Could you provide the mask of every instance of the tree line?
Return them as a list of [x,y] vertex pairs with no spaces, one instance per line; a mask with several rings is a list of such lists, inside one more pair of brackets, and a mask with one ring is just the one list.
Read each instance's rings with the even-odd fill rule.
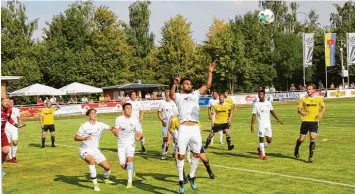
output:
[[[315,32],[315,44],[313,60],[313,66],[306,68],[306,83],[316,83],[320,80],[325,83],[324,39],[323,32],[330,32],[337,33],[336,61],[340,65],[340,40],[345,40],[346,32],[355,32],[355,3],[350,1],[342,5],[334,4],[337,12],[329,14],[330,26],[322,27],[318,21],[319,17],[314,9],[309,12],[305,21],[301,22],[297,21],[299,6],[297,2],[275,1],[263,1],[263,6],[274,11],[276,19],[271,25],[262,25],[258,23],[258,10],[241,15],[237,15],[228,21],[215,18],[206,35],[205,41],[198,45],[192,38],[191,23],[182,15],[178,15],[167,20],[161,29],[162,39],[155,45],[155,35],[149,31],[150,1],[139,1],[132,3],[129,7],[129,23],[122,22],[108,6],[95,6],[92,1],[74,2],[63,12],[53,16],[52,21],[47,21],[42,41],[32,39],[33,34],[37,27],[39,18],[31,21],[27,18],[25,5],[18,1],[9,1],[1,10],[2,75],[14,75],[23,76],[19,83],[10,85],[10,90],[18,89],[35,83],[41,83],[58,88],[73,82],[79,82],[99,87],[114,85],[133,82],[169,84],[173,76],[178,74],[182,77],[190,77],[196,87],[205,83],[208,64],[215,59],[219,63],[214,75],[213,88],[235,92],[255,92],[256,88],[274,85],[279,90],[286,90],[292,84],[303,84],[302,33]],[[328,83],[341,84],[341,65],[328,68]],[[354,67],[350,66],[351,79],[354,80]]]

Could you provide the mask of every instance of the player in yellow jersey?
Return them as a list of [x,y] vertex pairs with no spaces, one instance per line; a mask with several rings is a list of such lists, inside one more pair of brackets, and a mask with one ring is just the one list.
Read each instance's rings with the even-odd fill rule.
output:
[[209,144],[210,144],[211,140],[215,134],[216,133],[220,131],[225,131],[227,144],[228,144],[228,150],[232,150],[235,146],[231,144],[230,127],[231,122],[232,118],[232,105],[228,103],[224,102],[225,98],[223,93],[219,93],[219,103],[215,104],[212,109],[212,115],[213,113],[212,120],[212,129],[206,141],[205,149],[207,149]]
[[[169,131],[172,135],[174,144],[173,145],[174,149],[173,156],[176,160],[178,156],[178,148],[177,143],[178,129],[180,125],[179,119],[176,117],[172,117],[172,119],[170,119]],[[206,155],[205,152],[205,150],[202,145],[201,147],[200,154],[200,158],[205,166],[210,178],[214,180],[215,176],[210,167],[209,160]],[[183,172],[184,176],[183,174],[185,185],[187,182],[187,180],[184,171]],[[200,123],[198,123],[198,127],[199,125],[201,132],[202,130]]]
[[46,134],[48,130],[50,131],[51,135],[52,147],[56,147],[55,144],[55,135],[54,116],[54,112],[60,108],[58,104],[57,107],[52,107],[52,105],[50,101],[47,101],[46,104],[46,108],[43,108],[40,113],[40,121],[42,129],[42,144],[41,148],[45,148],[45,144]]
[[[296,145],[294,152],[295,157],[298,158],[299,156],[299,148],[301,144],[304,140],[307,134],[309,130],[310,133],[309,157],[308,161],[313,163],[313,154],[315,150],[315,140],[318,133],[318,129],[320,119],[321,120],[326,109],[325,104],[322,97],[315,96],[315,91],[316,87],[313,83],[307,86],[307,96],[303,97],[299,102],[298,107],[298,112],[301,116],[302,123],[300,130],[300,136],[297,140]],[[323,109],[319,112],[320,107]]]

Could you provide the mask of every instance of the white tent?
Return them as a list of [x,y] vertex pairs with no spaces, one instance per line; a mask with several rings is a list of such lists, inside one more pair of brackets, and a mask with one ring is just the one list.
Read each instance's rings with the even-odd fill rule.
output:
[[52,96],[65,95],[65,92],[60,91],[62,90],[55,89],[55,88],[40,84],[37,83],[16,91],[10,93],[10,96],[38,96],[43,95]]
[[67,94],[83,94],[98,93],[102,93],[103,91],[103,89],[102,88],[98,88],[91,86],[76,82],[75,82],[61,88],[59,89],[62,91],[66,93]]

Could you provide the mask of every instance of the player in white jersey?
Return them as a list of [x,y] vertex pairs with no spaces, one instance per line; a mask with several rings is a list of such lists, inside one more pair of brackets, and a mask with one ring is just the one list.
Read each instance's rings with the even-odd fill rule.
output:
[[[18,129],[18,128],[8,122],[7,121],[5,128],[5,132],[7,136],[10,145],[11,145],[9,154],[9,163],[17,163],[16,155],[17,151],[18,139],[19,129],[22,134],[22,128]],[[16,122],[14,123],[21,127],[22,123],[20,115],[20,111],[18,108],[14,107],[14,101],[12,98],[10,101],[10,106],[12,109],[12,111],[11,118]]]
[[[215,89],[212,94],[213,98],[209,100],[208,107],[208,114],[209,120],[213,121],[211,116],[213,115],[211,109],[212,111],[212,107],[216,104],[219,103],[218,94],[218,93]],[[220,144],[224,144],[223,139],[223,131],[220,131],[218,132],[219,136]],[[211,145],[213,145],[213,137],[211,140]],[[212,129],[211,130],[212,132]]]
[[[272,141],[272,132],[270,118],[270,112],[279,124],[283,125],[283,123],[277,116],[273,109],[273,107],[270,101],[265,101],[265,92],[264,90],[260,90],[259,89],[258,94],[259,101],[254,103],[251,122],[251,130],[252,134],[254,131],[254,125],[256,118],[257,115],[258,117],[258,128],[259,146],[258,151],[259,153],[259,157],[264,160],[267,160],[267,156],[265,154],[265,149]],[[266,137],[266,142],[264,142],[264,137]]]
[[132,116],[132,105],[129,103],[125,103],[123,106],[123,115],[116,118],[114,132],[116,136],[118,136],[117,140],[118,148],[118,155],[120,164],[122,168],[127,170],[128,176],[127,188],[132,188],[132,179],[134,172],[133,158],[135,151],[136,146],[135,141],[139,141],[143,136],[142,132],[142,128],[140,122],[137,118]]
[[177,107],[175,103],[170,97],[170,90],[166,90],[164,93],[166,98],[165,101],[162,101],[159,107],[158,112],[158,117],[162,124],[162,134],[163,138],[162,147],[162,158],[160,159],[164,160],[167,159],[167,153],[169,146],[171,137],[171,133],[169,133],[169,126],[171,117],[175,117],[179,114],[178,113]]
[[[191,188],[195,190],[197,189],[195,182],[195,172],[198,166],[199,159],[200,155],[200,151],[202,144],[201,134],[200,129],[198,125],[199,119],[199,101],[200,95],[205,93],[211,86],[212,80],[212,73],[215,67],[215,62],[210,64],[209,69],[207,83],[197,90],[193,92],[192,87],[191,80],[186,78],[180,80],[179,76],[174,78],[174,82],[172,88],[170,92],[170,96],[175,102],[177,106],[179,111],[180,123],[178,138],[178,154],[177,166],[179,177],[179,192],[184,193],[185,191],[183,178],[184,156],[185,155],[187,146],[190,146],[191,151],[193,152],[193,156],[191,160],[190,172],[187,178],[190,183]],[[179,81],[181,86],[181,93],[175,93]]]
[[89,164],[89,168],[90,176],[94,185],[94,191],[100,191],[97,181],[97,174],[95,166],[97,164],[101,166],[104,169],[103,176],[104,183],[109,184],[115,183],[108,179],[111,173],[110,168],[111,168],[108,162],[104,156],[99,149],[99,142],[103,131],[108,130],[112,131],[112,128],[104,123],[96,121],[96,109],[90,109],[85,113],[89,118],[89,120],[80,126],[79,130],[74,138],[75,141],[82,141],[79,153],[80,157],[84,160]]
[[[129,103],[132,105],[132,117],[137,118],[141,123],[143,120],[143,118],[144,112],[142,111],[142,107],[141,102],[137,100],[137,95],[135,91],[131,91],[130,94],[130,100],[126,102]],[[145,152],[146,152],[145,145],[145,140],[143,135],[142,138],[140,140],[142,150],[140,151]]]

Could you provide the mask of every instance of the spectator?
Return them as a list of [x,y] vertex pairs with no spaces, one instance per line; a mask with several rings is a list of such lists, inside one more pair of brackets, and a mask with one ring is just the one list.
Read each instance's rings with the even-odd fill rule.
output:
[[41,97],[38,97],[37,101],[37,105],[44,105],[44,103]]
[[50,100],[48,99],[50,98],[46,97],[44,103],[45,104]]
[[266,93],[270,93],[270,89],[269,86],[266,86],[265,91]]
[[318,84],[318,88],[322,90],[324,90],[325,89],[321,80],[319,80]]
[[84,104],[88,102],[88,98],[87,100],[86,96],[84,96],[81,98],[81,102]]
[[343,90],[344,89],[342,84],[341,83],[338,87],[338,90]]
[[270,89],[271,94],[272,93],[275,93],[276,91],[275,87],[274,86],[273,84]]
[[94,103],[93,99],[90,99],[89,103],[92,104]]
[[296,91],[296,86],[295,88],[294,84],[291,84],[290,91]]
[[101,94],[100,98],[99,96],[99,101],[100,103],[104,103],[105,99],[103,94]]
[[298,87],[298,91],[302,91],[303,89],[301,83]]
[[62,96],[59,96],[59,98],[58,102],[60,105],[64,104],[64,100]]
[[353,81],[350,86],[351,89],[355,89],[355,85]]
[[51,103],[53,104],[57,104],[57,100],[55,96],[52,96],[50,100]]

